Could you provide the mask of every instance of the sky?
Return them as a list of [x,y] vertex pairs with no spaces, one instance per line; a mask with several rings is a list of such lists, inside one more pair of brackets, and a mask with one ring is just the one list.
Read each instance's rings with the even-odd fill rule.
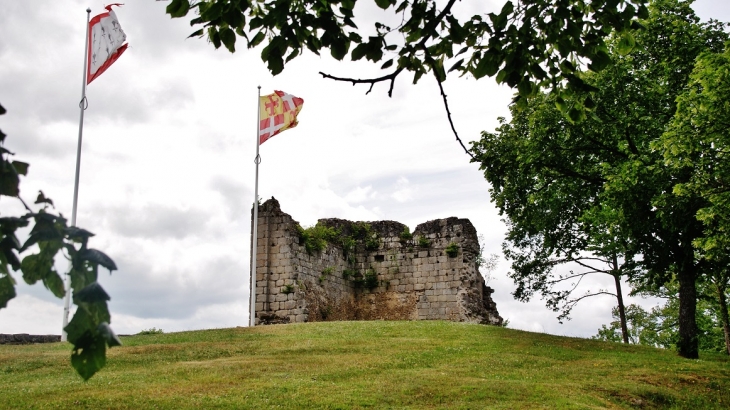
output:
[[[490,200],[487,181],[454,139],[450,129],[437,84],[427,75],[416,86],[406,74],[397,79],[392,98],[387,97],[388,84],[378,84],[366,95],[367,88],[321,78],[319,71],[343,77],[373,77],[382,75],[378,67],[361,62],[338,62],[327,55],[317,56],[309,52],[289,63],[282,74],[272,77],[259,57],[261,47],[248,51],[240,40],[235,55],[202,39],[185,39],[192,31],[189,19],[170,19],[164,12],[167,1],[135,0],[115,9],[130,46],[115,64],[88,86],[83,135],[77,225],[95,233],[89,245],[108,254],[117,263],[118,271],[100,270],[99,282],[111,296],[112,328],[119,334],[132,334],[153,327],[167,332],[241,326],[248,324],[250,216],[253,199],[258,85],[263,96],[279,89],[305,99],[297,127],[274,137],[261,146],[259,196],[264,200],[275,197],[283,209],[304,226],[332,217],[366,221],[395,220],[414,228],[422,222],[453,216],[470,219],[483,239],[485,254],[500,253],[506,226]],[[51,2],[0,0],[0,102],[9,112],[0,118],[0,128],[8,136],[4,145],[31,166],[21,185],[21,196],[30,204],[40,190],[54,201],[56,211],[71,217],[83,66],[86,8],[91,6],[93,16],[103,11],[103,3],[69,0]],[[499,311],[511,328],[588,338],[610,320],[615,298],[604,296],[582,301],[568,322],[561,324],[538,296],[528,304],[514,301],[508,263],[501,258],[489,281]],[[495,129],[499,117],[507,117],[512,91],[489,79],[453,78],[444,83],[456,129],[465,142],[479,139],[481,131]],[[0,311],[0,333],[60,334],[63,304],[40,284],[25,285],[19,272],[14,272],[18,296]],[[700,17],[730,21],[730,3],[701,0],[694,4]],[[504,2],[492,0],[479,3],[459,2],[453,7],[465,15],[498,11]],[[386,17],[371,2],[360,2],[355,14],[360,28]],[[18,200],[1,197],[0,216],[23,214]],[[580,290],[611,288],[613,280],[609,277],[584,281]],[[625,301],[651,307],[658,301],[630,297],[624,285]],[[67,261],[57,258],[56,269],[65,273]]]

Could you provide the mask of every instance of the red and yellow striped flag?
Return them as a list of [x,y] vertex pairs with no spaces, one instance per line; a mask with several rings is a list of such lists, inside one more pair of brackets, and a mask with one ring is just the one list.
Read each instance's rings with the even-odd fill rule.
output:
[[296,117],[301,110],[304,100],[282,91],[276,91],[272,94],[260,97],[260,118],[259,139],[261,145],[270,138],[288,129],[295,127],[298,123]]

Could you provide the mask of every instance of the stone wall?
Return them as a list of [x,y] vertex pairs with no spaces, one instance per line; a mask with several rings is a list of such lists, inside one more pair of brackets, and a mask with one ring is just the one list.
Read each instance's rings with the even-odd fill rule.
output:
[[0,345],[5,344],[25,344],[48,343],[61,342],[61,335],[41,335],[19,334],[0,334]]
[[[431,221],[418,225],[410,239],[402,235],[407,226],[394,221],[355,222],[339,219],[321,219],[317,224],[331,228],[339,234],[320,251],[307,251],[296,221],[282,211],[278,202],[273,197],[259,207],[256,291],[256,323],[264,324],[335,320],[431,320],[438,319],[500,325],[502,320],[491,297],[493,290],[486,285],[476,266],[479,247],[476,230],[468,219],[449,218]],[[449,256],[446,251],[450,244],[456,255]]]

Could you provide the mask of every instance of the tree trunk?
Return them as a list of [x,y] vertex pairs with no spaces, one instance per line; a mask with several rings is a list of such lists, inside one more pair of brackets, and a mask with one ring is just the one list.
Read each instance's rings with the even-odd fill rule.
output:
[[616,255],[613,255],[613,266],[615,283],[616,289],[616,293],[620,318],[621,327],[622,335],[624,343],[629,344],[629,338],[626,317],[625,310],[622,293],[620,280],[621,276],[618,272],[618,264]]
[[725,353],[730,355],[730,323],[728,311],[728,307],[726,298],[725,293],[727,289],[725,283],[718,283],[717,286],[720,308],[721,312],[720,313],[723,326],[725,342]]
[[677,343],[677,348],[679,355],[685,358],[694,359],[699,358],[698,351],[698,331],[696,321],[696,303],[697,301],[693,254],[691,251],[686,253],[684,259],[679,267],[677,277],[679,284],[679,315],[678,319],[679,329],[679,339]]

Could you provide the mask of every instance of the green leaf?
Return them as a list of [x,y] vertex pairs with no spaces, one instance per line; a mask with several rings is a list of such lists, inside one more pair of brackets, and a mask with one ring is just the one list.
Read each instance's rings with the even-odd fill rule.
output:
[[391,3],[391,0],[375,0],[375,1],[378,6],[379,7],[384,10],[390,7]]
[[636,42],[632,34],[628,31],[624,31],[621,35],[618,45],[618,50],[617,50],[620,55],[626,55],[630,53],[636,47]]
[[43,279],[43,283],[45,287],[53,293],[55,297],[61,298],[65,296],[65,287],[62,279],[56,271],[50,271]]
[[514,9],[514,5],[511,1],[507,1],[504,5],[500,13],[500,17],[502,16],[506,17],[513,13]]
[[98,371],[106,365],[106,343],[104,338],[96,332],[87,332],[75,343],[71,356],[71,361],[72,365],[77,372],[85,381],[91,378]]
[[567,113],[568,109],[568,103],[560,96],[559,96],[555,98],[555,105],[558,110],[562,113]]
[[367,51],[367,47],[366,43],[363,43],[359,44],[352,50],[351,55],[351,60],[354,61],[360,60],[363,56],[364,57]]
[[13,161],[12,164],[16,171],[19,175],[27,175],[29,164],[24,162],[17,161]]
[[0,309],[7,307],[8,301],[12,299],[16,296],[15,287],[15,280],[9,275],[4,276],[0,276]]
[[91,237],[96,235],[84,229],[72,226],[65,229],[64,232],[67,238],[75,242],[85,242]]
[[[17,174],[8,170],[4,170],[0,175],[0,195],[4,195],[13,197],[17,197],[19,193],[19,178]],[[8,161],[3,161],[6,169],[10,168]]]
[[489,51],[482,57],[472,73],[476,80],[485,76],[492,77],[498,72],[501,62],[497,55],[493,52]]
[[259,31],[249,43],[248,47],[251,48],[255,47],[261,43],[264,39],[265,35],[263,31]]
[[107,255],[100,251],[95,249],[87,249],[79,253],[79,256],[78,256],[81,261],[86,261],[103,266],[104,267],[111,271],[117,270],[117,267],[111,258],[110,259]]
[[18,251],[22,253],[33,245],[39,242],[44,241],[52,241],[59,240],[63,237],[55,230],[51,229],[43,229],[32,233],[23,245]]
[[204,29],[202,28],[197,30],[188,36],[188,38],[195,37],[199,37],[203,35],[204,33]]
[[591,57],[591,62],[588,66],[592,71],[597,72],[601,71],[605,68],[611,64],[611,58],[604,50],[600,50]]
[[339,40],[334,42],[330,47],[331,54],[334,58],[338,60],[342,60],[349,50],[350,44],[350,40],[345,40],[337,39]]
[[74,301],[77,302],[90,303],[105,302],[110,300],[110,297],[98,283],[99,282],[93,282],[88,285],[79,291],[74,293]]
[[529,77],[525,76],[519,83],[518,86],[518,91],[521,97],[530,97],[532,94],[532,90],[533,90],[531,81],[530,81]]
[[21,270],[23,274],[23,278],[26,283],[32,285],[38,281],[44,279],[53,266],[53,260],[38,254],[32,254],[23,258],[21,265]]
[[294,49],[287,57],[285,61],[285,63],[287,63],[299,55],[300,50],[298,49]]
[[233,30],[228,27],[224,27],[219,31],[219,35],[221,40],[223,44],[231,53],[235,53],[236,36]]
[[267,67],[274,76],[282,72],[284,66],[281,51],[277,48],[271,48],[272,43],[271,43],[262,50],[262,59],[264,54],[266,54],[266,58],[263,60],[267,62]]
[[586,118],[585,112],[577,107],[572,107],[568,112],[568,118],[571,122],[576,123],[580,122],[581,121]]
[[14,251],[15,250],[20,248],[17,238],[14,233],[10,233],[5,236],[0,243],[0,249],[2,253],[5,257],[6,261],[12,266],[13,270],[18,270],[20,267],[20,263]]
[[64,329],[67,334],[68,341],[74,344],[84,336],[87,332],[91,332],[96,326],[92,318],[87,310],[82,308],[77,309],[68,325]]
[[39,191],[38,195],[34,203],[36,204],[40,204],[44,203],[48,204],[52,206],[54,205],[52,200],[50,198],[46,198],[42,191]]
[[381,69],[385,69],[391,67],[393,64],[393,59],[390,59],[384,63],[381,67]]
[[110,327],[108,323],[102,321],[97,328],[97,331],[106,342],[109,347],[121,346],[122,344],[121,340],[117,336]]
[[0,107],[0,115],[2,115],[6,114],[7,111],[6,110],[1,104]]
[[216,49],[220,48],[221,44],[220,36],[215,26],[210,26],[208,29],[208,35],[209,39],[212,43]]
[[171,18],[178,18],[186,16],[189,10],[190,5],[188,0],[173,0],[166,8],[166,13],[170,14]]
[[449,73],[460,68],[461,68],[462,65],[464,60],[463,58],[459,60],[454,64],[452,66],[448,71]]

